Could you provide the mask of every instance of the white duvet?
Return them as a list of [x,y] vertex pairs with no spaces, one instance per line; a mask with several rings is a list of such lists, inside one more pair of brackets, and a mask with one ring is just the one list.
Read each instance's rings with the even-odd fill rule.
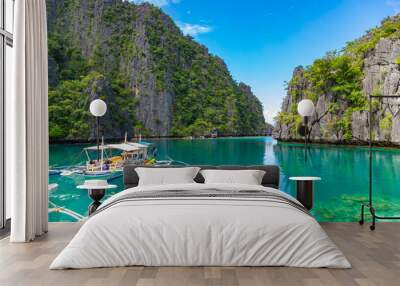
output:
[[[135,265],[156,266],[280,266],[350,268],[350,264],[341,252],[331,240],[314,218],[291,206],[257,199],[209,198],[186,198],[181,200],[173,198],[121,202],[105,209],[87,220],[73,239],[51,264],[50,269],[108,267]],[[106,200],[101,207],[130,192],[173,190],[198,190],[213,188],[232,190],[264,190],[292,198],[280,191],[262,186],[230,184],[182,184],[174,185],[139,187],[128,189]]]

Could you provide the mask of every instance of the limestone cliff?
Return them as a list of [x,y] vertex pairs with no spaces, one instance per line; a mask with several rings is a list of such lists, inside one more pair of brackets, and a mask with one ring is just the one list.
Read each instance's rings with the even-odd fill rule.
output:
[[[298,127],[302,120],[297,113],[297,103],[304,98],[312,99],[317,109],[311,120],[311,128],[310,140],[317,142],[348,143],[365,143],[368,139],[368,95],[400,95],[400,17],[396,16],[384,20],[380,26],[371,30],[361,38],[348,44],[341,52],[330,52],[323,59],[318,59],[311,65],[307,67],[298,67],[294,70],[292,78],[288,83],[287,94],[283,101],[281,111],[277,117],[274,132],[276,138],[282,140],[297,140],[301,138],[298,132]],[[400,144],[400,122],[399,115],[400,99],[377,100],[373,99],[373,140],[385,144]]]
[[92,138],[94,133],[94,119],[88,112],[88,105],[93,98],[102,98],[107,102],[109,109],[106,117],[101,119],[102,133],[109,138],[122,138],[126,130],[130,136],[135,132],[155,136],[173,136],[206,135],[215,127],[220,135],[262,134],[266,130],[261,104],[248,87],[244,88],[233,80],[223,60],[209,53],[206,47],[199,44],[191,38],[183,35],[172,19],[158,8],[146,3],[137,5],[132,2],[119,0],[47,0],[49,47],[49,132],[51,139],[71,140]]

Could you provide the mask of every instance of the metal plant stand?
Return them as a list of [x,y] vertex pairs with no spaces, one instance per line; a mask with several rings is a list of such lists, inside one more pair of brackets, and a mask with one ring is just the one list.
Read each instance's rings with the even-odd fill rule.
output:
[[377,211],[373,205],[373,193],[372,180],[373,172],[372,165],[373,161],[372,152],[373,154],[372,145],[372,100],[374,98],[380,99],[385,98],[400,98],[400,95],[370,95],[369,98],[369,199],[368,203],[363,203],[361,206],[361,218],[359,222],[362,226],[364,223],[364,214],[365,208],[368,208],[372,217],[372,223],[370,226],[370,230],[375,230],[376,219],[385,220],[396,220],[400,219],[400,216],[383,216],[377,215]]

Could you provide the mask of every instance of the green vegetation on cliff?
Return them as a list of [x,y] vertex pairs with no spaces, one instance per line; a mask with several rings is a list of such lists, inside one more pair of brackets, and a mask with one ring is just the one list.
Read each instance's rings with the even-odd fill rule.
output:
[[[297,114],[296,103],[302,99],[309,98],[316,104],[321,97],[324,97],[325,107],[318,109],[314,123],[318,124],[321,119],[326,116],[328,121],[321,130],[321,137],[330,138],[334,137],[339,141],[349,141],[355,139],[352,130],[353,113],[368,110],[367,97],[364,91],[362,82],[365,77],[364,71],[365,59],[376,46],[381,39],[388,38],[396,40],[400,38],[400,16],[395,16],[384,20],[380,26],[370,30],[361,38],[348,43],[341,52],[334,51],[327,53],[325,57],[315,60],[310,66],[297,68],[288,84],[288,104],[287,108],[283,108],[276,118],[278,125],[278,130],[282,125],[286,126],[288,131],[287,138],[295,138],[298,136],[297,131],[297,127],[301,122],[301,117]],[[386,116],[380,124],[380,126],[391,127],[391,120]],[[375,87],[374,94],[379,94],[382,92],[380,87]]]
[[217,128],[220,134],[240,135],[245,134],[259,134],[265,132],[265,123],[262,111],[262,105],[245,85],[236,83],[232,78],[223,60],[209,53],[207,49],[182,33],[172,20],[158,8],[148,4],[137,5],[119,0],[47,0],[49,40],[49,125],[50,139],[86,139],[93,134],[93,119],[87,111],[90,101],[99,97],[105,99],[110,110],[103,122],[105,136],[121,138],[126,130],[130,135],[136,130],[144,134],[153,135],[170,135],[183,136],[208,134],[213,128]]

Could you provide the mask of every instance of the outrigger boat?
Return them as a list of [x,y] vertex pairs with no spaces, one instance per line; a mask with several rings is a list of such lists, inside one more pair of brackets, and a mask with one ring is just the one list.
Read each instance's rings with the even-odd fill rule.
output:
[[[96,145],[87,147],[82,150],[86,155],[87,159],[84,165],[49,170],[49,175],[53,175],[70,176],[75,174],[79,174],[88,177],[108,176],[118,172],[121,173],[124,165],[128,164],[145,165],[168,165],[172,164],[172,160],[156,161],[157,149],[152,143],[141,141],[141,136],[139,135],[138,142],[129,142],[127,139],[127,135],[126,133],[124,142],[116,144],[104,144],[104,138],[99,146]],[[93,156],[93,154],[98,151],[97,156]],[[92,158],[97,157],[96,160]]]
[[[101,157],[99,160],[95,160],[91,159],[90,155],[90,151],[98,151],[97,146],[92,146],[84,148],[87,158],[86,166],[82,173],[86,175],[93,176],[98,176],[107,175],[111,173],[116,172],[122,171],[123,166],[126,164],[151,164],[153,160],[147,160],[147,155],[148,145],[132,142],[123,142],[125,143],[113,144],[109,144],[98,146],[101,153]],[[121,152],[117,155],[115,155],[116,152]]]

